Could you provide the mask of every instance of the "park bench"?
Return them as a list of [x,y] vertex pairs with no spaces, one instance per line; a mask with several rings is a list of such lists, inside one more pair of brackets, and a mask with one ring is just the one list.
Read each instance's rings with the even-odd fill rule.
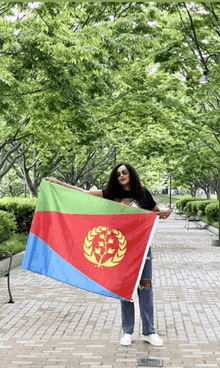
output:
[[200,226],[201,215],[202,211],[198,211],[196,215],[194,216],[187,216],[185,219],[185,228],[186,226],[188,231],[189,228],[189,223],[192,222],[196,223],[197,226]]
[[179,211],[175,205],[174,210],[173,212],[175,216],[174,218],[177,220],[178,219],[185,219],[187,217],[186,212],[186,205],[183,210],[184,211]]
[[[2,252],[0,250],[0,277],[7,277],[7,282],[9,297],[9,303],[14,303],[11,293],[10,288],[10,274],[12,259],[12,253],[6,251]],[[6,260],[8,261],[5,261]]]

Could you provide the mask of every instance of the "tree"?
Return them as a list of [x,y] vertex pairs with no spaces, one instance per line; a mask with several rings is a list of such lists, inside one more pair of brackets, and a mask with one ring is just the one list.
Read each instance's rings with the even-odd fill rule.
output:
[[102,188],[105,186],[108,179],[109,170],[111,170],[115,164],[115,158],[117,154],[115,147],[107,148],[103,141],[103,145],[92,149],[88,147],[86,147],[76,154],[68,159],[63,160],[60,164],[56,171],[56,176],[60,179],[73,185],[79,186],[88,190],[93,186],[97,186],[98,188]]
[[[182,157],[186,157],[197,177],[204,179],[204,174],[214,178],[219,162],[219,122],[218,118],[219,100],[219,69],[217,53],[209,59],[216,81],[202,89],[198,82],[202,67],[207,67],[207,57],[218,50],[218,31],[219,5],[175,3],[167,4],[141,3],[63,3],[17,4],[17,22],[12,21],[8,16],[14,13],[13,7],[3,3],[1,7],[0,52],[1,61],[0,72],[0,123],[4,153],[6,168],[14,167],[28,184],[35,196],[42,177],[58,170],[69,180],[74,180],[75,166],[70,170],[64,170],[63,163],[70,164],[74,157],[80,158],[82,168],[91,153],[96,152],[98,144],[102,142],[117,150],[117,159],[124,161],[125,156],[138,168],[147,184],[161,181],[154,172],[166,173],[172,157],[174,165],[181,164]],[[204,167],[194,168],[193,159],[196,155],[204,160]],[[81,179],[82,185],[92,183],[95,175]],[[20,131],[22,139],[11,141],[16,131]],[[187,171],[186,166],[181,165],[182,178]],[[27,116],[30,122],[25,126],[21,124]],[[109,171],[109,162],[106,162],[105,172]],[[150,174],[146,176],[146,166]],[[209,151],[209,160],[205,151]],[[16,151],[10,152],[13,146]]]
[[4,131],[2,132],[2,136],[3,140],[0,143],[0,184],[2,179],[5,176],[13,166],[17,160],[21,155],[25,153],[26,149],[26,148],[18,153],[18,149],[21,147],[22,143],[22,139],[24,139],[24,137],[28,135],[27,133],[23,133],[23,127],[28,124],[29,119],[26,119],[22,124],[20,128],[15,131],[9,136],[6,135],[4,140]]
[[[182,157],[187,159],[190,168],[198,179],[203,179],[208,176],[213,178],[212,186],[214,187],[216,180],[216,173],[219,169],[220,165],[220,149],[219,145],[220,141],[219,133],[220,129],[219,116],[219,89],[220,85],[219,72],[219,22],[220,8],[218,3],[175,3],[167,4],[168,3],[156,6],[152,5],[148,13],[150,20],[154,22],[153,32],[154,42],[152,42],[154,52],[153,54],[154,62],[158,64],[156,74],[162,70],[179,78],[179,86],[185,86],[177,104],[173,93],[171,92],[172,99],[164,98],[163,105],[171,108],[176,111],[174,122],[173,118],[166,126],[169,131],[172,138],[178,141],[178,136],[185,144],[185,148],[180,145],[182,150]],[[205,86],[200,85],[198,81],[201,76],[201,69],[203,68],[210,70],[210,82]],[[178,156],[179,147],[173,144],[168,155]],[[194,157],[199,157],[205,167],[198,172],[200,166]],[[195,169],[194,161],[198,165]]]
[[[10,143],[8,150],[7,161],[7,169],[13,166],[21,177],[25,178],[33,195],[37,195],[37,189],[41,176],[40,172],[53,172],[57,160],[61,160],[75,154],[82,146],[89,146],[91,151],[96,141],[104,140],[111,130],[111,125],[106,117],[112,113],[113,104],[118,102],[114,95],[118,85],[115,78],[116,74],[126,63],[125,58],[132,61],[136,55],[140,55],[144,39],[139,23],[144,27],[144,15],[140,5],[128,4],[81,4],[45,4],[33,7],[29,4],[16,4],[17,19],[16,23],[7,16],[13,15],[14,10],[7,7],[2,12],[1,35],[1,60],[4,67],[0,87],[2,108],[0,118],[4,139],[3,144]],[[16,129],[21,130],[23,115],[29,116],[29,122],[25,129],[30,138],[21,140],[16,147],[10,140]],[[138,26],[133,27],[136,20]],[[16,154],[12,155],[12,148]],[[34,160],[32,155],[35,151]]]

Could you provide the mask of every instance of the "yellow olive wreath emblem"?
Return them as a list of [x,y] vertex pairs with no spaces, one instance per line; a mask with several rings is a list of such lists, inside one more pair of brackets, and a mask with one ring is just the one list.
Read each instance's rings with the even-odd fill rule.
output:
[[[85,240],[84,247],[84,255],[90,262],[94,263],[96,267],[100,268],[107,267],[113,267],[118,265],[124,257],[127,249],[127,242],[125,237],[120,231],[101,226],[95,228],[89,232]],[[98,241],[98,246],[93,249],[93,245],[94,241],[97,236],[99,236],[100,241]],[[116,238],[118,241],[118,250],[111,247],[115,242]],[[109,255],[114,255],[115,255],[109,258]],[[110,235],[115,235],[111,238]]]

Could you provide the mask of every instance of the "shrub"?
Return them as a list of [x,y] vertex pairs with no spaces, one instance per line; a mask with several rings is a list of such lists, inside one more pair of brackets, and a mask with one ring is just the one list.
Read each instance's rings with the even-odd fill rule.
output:
[[202,202],[204,201],[192,201],[194,202],[187,202],[192,204],[191,205],[192,213],[195,214],[198,212],[198,205]]
[[189,212],[193,214],[196,214],[198,210],[197,207],[198,203],[204,201],[204,199],[202,198],[192,198],[191,200],[187,202],[186,206],[187,208],[187,212]]
[[197,207],[199,211],[202,211],[202,214],[205,214],[205,210],[206,206],[214,202],[218,202],[215,200],[206,200],[202,201],[198,202],[198,203]]
[[183,211],[183,210],[185,207],[187,202],[191,200],[192,200],[193,197],[191,197],[187,196],[189,197],[184,197],[177,201],[175,202],[177,203],[175,203],[178,210]]
[[205,213],[208,219],[208,221],[217,221],[219,216],[219,203],[220,202],[216,201],[212,203],[208,204],[205,209]]
[[189,202],[195,202],[195,201],[197,202],[206,200],[203,198],[189,197],[185,197],[176,202],[176,208],[177,206],[178,210],[183,211],[184,208],[187,207],[187,211],[192,212],[193,212],[193,208],[191,206],[193,205],[190,203],[189,205]]
[[15,216],[17,227],[18,232],[21,233],[25,233],[29,232],[31,226],[34,213],[36,207],[37,199],[12,197],[12,198],[7,197],[9,198],[0,199],[0,210],[5,210],[3,211],[11,212]]
[[0,243],[8,239],[9,239],[16,229],[17,228],[16,224],[15,219],[12,213],[10,213],[3,211],[0,210]]

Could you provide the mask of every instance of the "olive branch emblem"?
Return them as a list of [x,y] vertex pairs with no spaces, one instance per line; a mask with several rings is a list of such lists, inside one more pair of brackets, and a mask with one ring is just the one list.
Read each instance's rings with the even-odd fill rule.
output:
[[[89,232],[85,240],[84,247],[84,255],[90,262],[94,263],[96,267],[100,268],[107,267],[112,267],[117,266],[124,257],[127,249],[127,242],[125,237],[120,231],[113,229],[109,229],[106,227],[100,226],[95,228]],[[112,234],[114,234],[118,241],[119,246],[117,250],[110,246],[114,244],[115,240],[109,236]],[[98,243],[99,246],[93,249],[93,243],[96,236],[99,236],[100,241]],[[113,256],[105,260],[107,255],[114,255]]]

